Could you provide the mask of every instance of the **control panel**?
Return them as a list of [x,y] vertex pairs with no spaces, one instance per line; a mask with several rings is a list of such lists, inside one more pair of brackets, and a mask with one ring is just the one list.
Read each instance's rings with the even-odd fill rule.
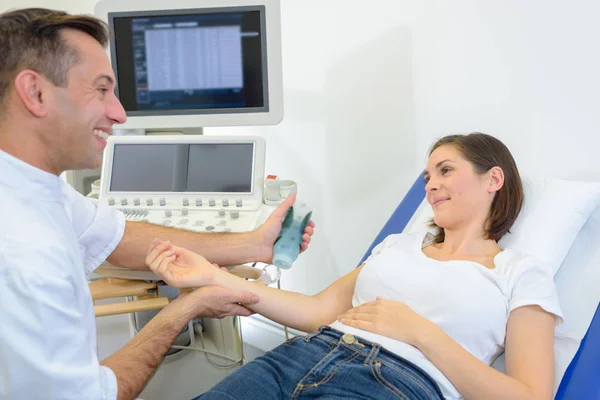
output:
[[262,222],[273,208],[264,206],[263,201],[265,144],[263,138],[247,136],[181,136],[152,136],[110,137],[105,151],[99,201],[123,211],[127,220],[145,222],[199,232],[243,232],[253,230]]
[[202,232],[241,232],[250,231],[256,228],[262,221],[262,209],[254,211],[245,211],[232,208],[189,208],[183,207],[179,208],[165,207],[162,209],[142,207],[125,207],[117,206],[115,207],[125,214],[126,220],[146,222],[169,227],[175,227],[188,230]]

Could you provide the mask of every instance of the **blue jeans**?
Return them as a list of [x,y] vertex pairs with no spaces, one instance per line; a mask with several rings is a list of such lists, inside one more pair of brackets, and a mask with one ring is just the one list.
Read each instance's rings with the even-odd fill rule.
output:
[[223,399],[231,400],[310,399],[377,399],[436,400],[444,399],[437,385],[428,374],[412,363],[386,350],[379,345],[324,326],[317,331],[304,336],[297,336],[232,373],[210,390],[196,398],[204,400]]

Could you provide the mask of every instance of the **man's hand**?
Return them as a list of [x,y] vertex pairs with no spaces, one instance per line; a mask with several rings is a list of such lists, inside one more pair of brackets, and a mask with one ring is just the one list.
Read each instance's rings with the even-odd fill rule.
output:
[[151,270],[169,285],[180,288],[189,287],[199,287],[211,284],[214,274],[217,269],[215,264],[212,264],[202,256],[192,251],[174,245],[168,241],[162,241],[156,238],[152,243],[146,257],[146,263]]
[[223,317],[236,315],[243,316],[249,316],[254,313],[244,306],[257,303],[260,299],[257,295],[247,292],[234,291],[215,286],[206,286],[189,292],[184,292],[175,300],[184,308],[190,319],[198,317],[223,318]]
[[[271,214],[262,226],[256,231],[258,235],[258,240],[260,251],[260,259],[256,261],[267,263],[271,263],[273,256],[273,246],[278,237],[282,227],[282,223],[285,216],[290,207],[293,205],[296,199],[296,195],[292,194],[277,207]],[[309,221],[302,237],[303,241],[301,245],[300,252],[304,251],[307,249],[314,231],[315,225],[314,221]]]

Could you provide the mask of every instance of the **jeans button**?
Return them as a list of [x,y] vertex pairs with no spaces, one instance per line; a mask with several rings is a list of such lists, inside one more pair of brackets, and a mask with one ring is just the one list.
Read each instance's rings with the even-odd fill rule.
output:
[[355,338],[352,334],[346,333],[342,336],[342,341],[347,344],[352,344],[355,342]]

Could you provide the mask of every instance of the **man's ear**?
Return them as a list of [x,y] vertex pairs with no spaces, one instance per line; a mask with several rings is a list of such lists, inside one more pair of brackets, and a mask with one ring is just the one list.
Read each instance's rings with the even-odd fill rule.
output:
[[489,174],[489,179],[488,192],[490,193],[499,191],[502,187],[504,183],[504,174],[503,170],[499,167],[495,166],[490,169]]
[[47,87],[47,83],[40,74],[32,70],[22,70],[16,77],[14,81],[15,88],[17,93],[17,97],[28,111],[34,116],[40,118],[47,116],[47,102],[45,102],[44,91]]

